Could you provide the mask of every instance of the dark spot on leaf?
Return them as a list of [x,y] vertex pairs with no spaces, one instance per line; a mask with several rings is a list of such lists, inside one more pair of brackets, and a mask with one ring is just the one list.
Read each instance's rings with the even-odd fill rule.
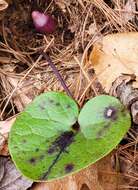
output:
[[67,132],[63,132],[65,133],[61,134],[61,136],[56,139],[55,143],[60,149],[61,150],[65,150],[66,147],[70,145],[73,141],[74,133],[71,131]]
[[58,102],[54,105],[56,106],[60,106],[60,103]]
[[69,104],[65,107],[68,109],[72,108],[71,107],[71,105]]
[[[39,179],[42,180],[46,180],[48,176],[51,172],[51,171],[54,166],[58,161],[59,160],[61,155],[67,151],[66,148],[74,141],[74,137],[76,134],[72,131],[67,131],[69,132],[65,132],[60,135],[52,144],[48,151],[51,155],[54,151],[58,151],[58,152],[55,158],[52,162],[51,164],[45,173],[42,174]],[[68,170],[69,165],[67,168],[67,169],[69,173],[69,168]],[[73,167],[73,164],[72,165]]]
[[26,143],[27,142],[25,138],[24,140],[23,138],[22,143]]
[[45,110],[46,106],[46,102],[44,101],[42,101],[39,105],[39,106],[42,111]]
[[45,106],[43,105],[39,105],[39,106],[41,110],[45,110]]
[[78,131],[80,130],[80,126],[78,122],[76,122],[72,127],[73,130]]
[[28,172],[28,170],[24,169],[23,168],[23,172]]
[[118,119],[117,118],[117,109],[115,108],[116,107],[110,106],[106,108],[104,112],[104,118],[114,120]]
[[35,152],[39,152],[39,148],[37,148],[36,147]]
[[52,154],[56,151],[58,150],[53,146],[54,147],[50,147],[47,152],[48,154]]
[[65,132],[60,135],[52,144],[50,148],[48,149],[48,153],[51,154],[52,154],[57,151],[59,150],[60,152],[60,150],[65,151],[65,150],[74,140],[74,135],[73,131],[68,131],[70,132]]
[[105,134],[107,131],[111,126],[108,124],[109,125],[105,125],[102,129],[98,131],[96,135],[97,139],[102,138]]
[[45,155],[40,155],[39,159],[42,160],[45,158]]
[[103,129],[105,130],[109,128],[110,128],[110,124],[108,124],[104,126]]
[[54,100],[50,99],[49,98],[49,103],[53,104],[54,102]]
[[29,160],[30,164],[35,164],[36,163],[36,159],[34,158],[32,158]]
[[14,146],[15,149],[19,148],[17,147],[19,146]]
[[97,132],[99,133],[96,134],[97,139],[102,138],[104,136],[104,132],[105,131],[101,130]]
[[69,173],[73,170],[74,166],[72,163],[70,163],[66,165],[65,168],[65,172],[68,173]]

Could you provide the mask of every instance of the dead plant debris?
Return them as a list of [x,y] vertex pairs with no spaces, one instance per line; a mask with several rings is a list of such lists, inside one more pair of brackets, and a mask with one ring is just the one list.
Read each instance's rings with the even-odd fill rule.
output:
[[1,157],[0,160],[0,166],[1,164],[0,173],[0,189],[3,190],[24,190],[28,188],[32,185],[32,181],[29,180],[22,176],[21,175],[16,169],[14,164],[13,164],[9,158],[5,158]]

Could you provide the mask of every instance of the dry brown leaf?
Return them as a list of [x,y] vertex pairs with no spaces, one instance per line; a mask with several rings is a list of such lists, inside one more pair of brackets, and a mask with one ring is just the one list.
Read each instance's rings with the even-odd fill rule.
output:
[[107,156],[99,162],[98,163],[97,167],[98,173],[98,180],[102,187],[104,187],[104,190],[118,190],[119,188],[118,189],[119,184],[122,184],[123,183],[122,179],[118,180],[119,176],[119,175],[115,170],[113,166],[114,166],[112,162],[112,158],[114,155],[115,154],[111,154]]
[[0,155],[7,155],[8,153],[7,142],[8,134],[11,128],[11,127],[15,120],[15,118],[12,118],[12,119],[5,121],[0,121]]
[[85,186],[87,190],[93,190],[91,189],[98,190],[104,190],[99,184],[98,180],[97,171],[97,164],[95,164],[83,170],[78,173],[60,180],[56,180],[51,182],[45,183],[37,183],[33,188],[32,186],[31,190],[83,190],[83,189]]
[[6,158],[0,157],[0,190],[25,190],[31,186],[33,182],[27,179],[21,175],[19,171],[16,170],[15,166],[11,161],[9,158]]
[[[138,33],[136,32],[131,32],[129,33],[121,33],[108,35],[104,37],[95,43],[94,47],[90,55],[90,61],[97,75],[98,79],[102,85],[106,92],[108,92],[116,78],[120,76],[122,73],[129,74],[134,74],[138,77]],[[138,87],[138,83],[136,83],[137,88]]]
[[32,186],[31,190],[93,190],[91,189],[98,190],[115,190],[119,189],[118,187],[122,184],[124,184],[124,179],[120,177],[119,173],[116,172],[113,166],[114,166],[112,162],[112,158],[115,154],[113,151],[112,153],[100,160],[95,164],[85,169],[78,173],[68,177],[63,178],[65,179],[54,181],[55,182],[43,183],[37,183],[33,188]]
[[[23,111],[23,110],[27,104],[28,104],[33,100],[31,99],[26,95],[30,92],[30,85],[29,85],[26,87],[22,86],[25,84],[23,83],[19,86],[21,87],[17,87],[17,86],[19,82],[19,80],[15,78],[9,77],[7,77],[7,78],[12,86],[16,89],[16,93],[13,97],[14,104],[15,104],[19,112]],[[29,84],[29,81],[28,82]]]
[[0,11],[4,10],[8,7],[8,3],[4,0],[0,0]]
[[0,63],[2,64],[4,64],[7,63],[5,64],[10,63],[18,63],[19,61],[13,58],[6,57],[0,56]]

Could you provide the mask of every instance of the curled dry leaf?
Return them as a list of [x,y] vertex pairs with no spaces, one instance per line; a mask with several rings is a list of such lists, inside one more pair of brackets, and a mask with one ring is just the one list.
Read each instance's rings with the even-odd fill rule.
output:
[[8,134],[11,128],[11,127],[15,120],[15,118],[12,118],[12,119],[5,121],[0,121],[0,155],[7,155],[8,154],[7,143]]
[[90,55],[90,61],[97,75],[98,79],[102,85],[106,92],[109,92],[113,82],[123,73],[128,74],[134,74],[138,77],[138,33],[136,32],[131,32],[129,33],[120,33],[116,34],[108,35],[104,37],[95,43],[93,50]]
[[11,161],[9,158],[5,158],[1,157],[0,160],[0,190],[25,190],[31,186],[33,182],[29,180],[22,176],[21,176],[20,172],[16,170],[15,166]]
[[4,10],[8,7],[8,3],[4,0],[0,0],[0,11]]

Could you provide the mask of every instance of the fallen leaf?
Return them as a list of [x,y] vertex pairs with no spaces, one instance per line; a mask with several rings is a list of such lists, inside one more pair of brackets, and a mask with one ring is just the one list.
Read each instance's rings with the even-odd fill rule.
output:
[[[138,33],[136,32],[132,32],[128,33],[121,33],[108,35],[104,37],[96,42],[92,51],[90,55],[90,62],[95,70],[98,79],[107,93],[108,93],[111,87],[113,82],[123,73],[128,74],[134,74],[138,77]],[[138,88],[138,83],[137,86]]]
[[[117,190],[118,188],[119,182],[118,184],[118,179],[119,175],[112,166],[112,162],[111,162],[113,154],[114,155],[113,153],[103,159],[99,162],[98,161],[97,168],[98,178],[99,184],[103,187],[104,187],[105,190]],[[122,180],[120,180],[120,183],[122,183]]]
[[[29,79],[27,82],[28,82],[27,85],[28,84],[26,88],[26,81],[23,81],[22,84],[21,83],[19,87],[18,83],[19,85],[19,80],[15,78],[9,77],[7,77],[7,81],[8,79],[10,83],[13,87],[13,88],[17,89],[16,92],[16,93],[17,94],[13,95],[12,99],[13,97],[13,101],[17,108],[19,112],[23,111],[24,107],[32,101],[32,99],[30,99],[28,95],[29,93],[33,93],[33,91],[31,85]],[[31,86],[31,90],[30,88]]]
[[85,190],[82,188],[87,187],[86,190],[93,190],[91,189],[98,190],[104,190],[104,188],[99,184],[97,172],[97,164],[95,164],[81,171],[76,174],[66,177],[63,179],[57,180],[50,182],[37,183],[36,185],[31,188],[31,190]]
[[116,172],[112,165],[112,158],[115,154],[115,152],[112,152],[112,153],[100,160],[95,164],[94,164],[87,168],[83,170],[78,173],[60,180],[55,180],[54,182],[50,182],[38,183],[33,186],[30,190],[75,190],[117,190],[119,185],[124,184],[125,184],[124,178],[120,177],[120,174]]
[[9,158],[0,157],[0,190],[25,190],[31,186],[33,182],[27,179],[21,175],[19,171],[16,170],[15,166]]
[[0,58],[0,62],[1,64],[5,64],[5,63],[7,64],[10,63],[8,64],[13,63],[18,63],[19,61],[13,58],[5,57],[1,56]]
[[15,118],[12,118],[12,119],[5,121],[0,121],[0,155],[7,155],[8,153],[7,142],[8,134],[11,128],[11,127],[15,120]]

